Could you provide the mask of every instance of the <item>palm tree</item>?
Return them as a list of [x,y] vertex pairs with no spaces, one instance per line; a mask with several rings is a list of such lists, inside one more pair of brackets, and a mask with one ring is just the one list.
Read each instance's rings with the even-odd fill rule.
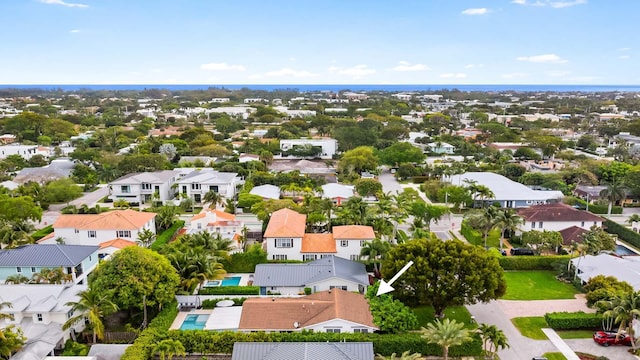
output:
[[465,221],[473,228],[479,230],[483,233],[484,245],[485,249],[487,246],[487,241],[488,233],[495,228],[499,209],[493,206],[485,208],[471,211],[465,215]]
[[14,248],[21,245],[34,243],[34,241],[30,234],[36,228],[30,223],[23,220],[18,220],[10,222],[5,222],[0,229],[0,242],[5,245],[6,248]]
[[182,356],[186,355],[185,347],[183,345],[179,340],[165,339],[156,344],[153,350],[153,354],[158,354],[161,360],[165,360],[165,356],[167,360],[172,360],[174,355],[182,355]]
[[633,320],[640,317],[640,292],[631,293],[628,293],[616,295],[610,300],[605,300],[597,302],[597,307],[602,310],[604,310],[603,317],[608,318],[612,318],[615,324],[619,324],[618,331],[619,334],[625,330],[630,337],[634,353],[637,347],[633,324]]
[[104,335],[105,327],[102,319],[107,315],[118,310],[118,306],[109,300],[107,296],[101,295],[95,290],[91,289],[87,289],[78,293],[79,300],[75,302],[69,302],[65,304],[71,307],[72,312],[77,314],[66,321],[63,325],[63,330],[67,330],[77,323],[86,319],[91,327],[93,332],[93,343],[96,343],[98,338],[102,339]]
[[640,222],[640,214],[633,214],[627,219],[627,223],[631,226],[636,222]]
[[608,211],[607,213],[608,217],[611,217],[612,208],[615,202],[624,200],[626,197],[626,193],[625,188],[621,182],[615,181],[608,184],[607,187],[600,192],[599,196],[608,200]]
[[497,214],[496,224],[501,230],[500,245],[500,249],[504,248],[503,247],[503,239],[505,238],[505,234],[508,230],[512,234],[518,229],[520,225],[524,223],[523,218],[518,215],[516,215],[514,211],[510,209],[500,209]]
[[444,359],[447,360],[450,346],[460,345],[464,343],[472,340],[472,338],[469,330],[464,329],[464,323],[459,323],[453,320],[447,318],[442,321],[438,319],[433,323],[427,324],[426,328],[422,327],[420,331],[422,335],[422,337],[426,339],[428,343],[435,343],[442,347],[443,351]]
[[[12,314],[6,313],[2,311],[2,309],[7,308],[12,308],[12,304],[9,302],[4,302],[0,303],[0,320],[4,320],[7,319],[13,321],[14,319],[14,315]],[[2,333],[0,330],[0,334]]]
[[499,329],[494,325],[480,324],[476,330],[476,331],[480,336],[483,342],[483,350],[485,354],[489,355],[494,359],[496,354],[499,348],[500,349],[508,348],[509,346],[507,338],[503,331]]
[[368,261],[372,262],[374,269],[374,273],[378,274],[380,270],[379,264],[382,260],[391,247],[389,243],[376,238],[371,241],[365,242],[361,249],[360,257],[366,257]]
[[394,353],[389,357],[379,354],[376,355],[375,360],[387,360],[385,359],[394,360],[418,360],[423,358],[421,353],[410,353],[410,351],[406,351],[399,355],[399,356]]
[[203,199],[205,202],[209,202],[211,203],[211,207],[215,209],[219,205],[224,205],[223,198],[219,193],[212,190],[205,193]]
[[178,215],[178,210],[176,206],[161,206],[157,212],[156,218],[156,222],[157,232],[160,231],[165,230],[172,226],[175,220]]
[[119,209],[124,208],[128,208],[129,206],[129,202],[125,199],[118,199],[114,201],[113,204],[114,207]]
[[490,343],[489,345],[490,337],[491,339],[493,333],[497,331],[499,329],[494,325],[490,325],[482,323],[477,327],[476,331],[480,336],[481,339],[483,343],[483,350],[485,354],[489,353],[490,349]]
[[145,228],[140,233],[139,231],[137,241],[141,246],[146,247],[148,247],[154,242],[156,238],[156,234],[154,233],[150,230]]
[[20,274],[15,274],[17,275],[11,275],[6,277],[5,282],[5,284],[24,284],[29,283],[30,279],[29,278],[25,276]]
[[490,350],[492,358],[495,358],[497,351],[501,349],[505,349],[510,347],[507,337],[503,331],[497,328],[497,331],[492,333],[490,339],[492,346]]

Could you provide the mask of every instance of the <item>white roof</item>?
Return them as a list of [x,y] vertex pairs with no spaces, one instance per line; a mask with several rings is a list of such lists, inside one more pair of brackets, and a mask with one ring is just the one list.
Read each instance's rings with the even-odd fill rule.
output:
[[328,184],[322,185],[322,190],[323,192],[322,197],[331,199],[338,198],[349,198],[354,196],[354,187],[346,185],[334,183],[330,183]]
[[242,306],[232,306],[230,307],[218,307],[214,308],[205,325],[205,330],[236,330],[238,329],[242,312]]
[[269,199],[279,199],[280,197],[280,188],[277,186],[269,184],[264,184],[266,185],[256,186],[250,191],[250,194],[261,196],[261,197]]
[[589,255],[572,259],[571,261],[574,266],[579,265],[580,274],[577,275],[582,280],[586,282],[591,278],[598,275],[611,276],[615,277],[620,281],[627,281],[636,291],[640,291],[640,256],[627,256],[621,257],[608,254],[600,254],[595,256]]
[[493,192],[494,197],[486,200],[494,200],[498,201],[507,200],[534,200],[543,201],[557,199],[561,199],[565,196],[559,191],[548,191],[534,190],[524,185],[509,179],[501,175],[489,172],[468,172],[463,174],[451,176],[450,181],[453,185],[467,186],[466,180],[482,185],[487,186]]
[[66,312],[71,308],[65,303],[77,301],[79,292],[87,289],[87,285],[71,285],[24,284],[12,285],[2,284],[0,287],[0,302],[9,302],[16,305],[16,311],[19,307],[23,312]]

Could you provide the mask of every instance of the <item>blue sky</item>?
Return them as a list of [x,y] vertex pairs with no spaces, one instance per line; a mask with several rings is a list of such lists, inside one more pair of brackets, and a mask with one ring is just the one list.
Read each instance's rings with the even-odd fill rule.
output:
[[637,15],[640,11],[640,0],[340,0],[306,1],[273,0],[1,0],[0,21],[3,25],[2,55],[0,59],[0,84],[634,84],[640,84],[638,65],[640,46],[637,34]]

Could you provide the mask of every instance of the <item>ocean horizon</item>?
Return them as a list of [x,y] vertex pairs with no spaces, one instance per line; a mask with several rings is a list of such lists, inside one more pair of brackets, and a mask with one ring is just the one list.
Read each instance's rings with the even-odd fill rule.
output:
[[245,88],[252,90],[274,91],[279,90],[296,90],[300,92],[307,92],[320,91],[335,92],[348,90],[368,92],[372,91],[395,92],[457,90],[471,92],[505,92],[509,91],[522,92],[640,92],[640,85],[545,85],[523,84],[518,85],[492,84],[461,85],[441,84],[408,85],[398,84],[309,84],[201,84],[0,84],[0,89],[39,90],[61,90],[67,92],[73,92],[81,90],[109,90],[116,91],[156,89],[161,89],[174,91],[197,90],[205,90],[211,88],[234,90],[239,90]]

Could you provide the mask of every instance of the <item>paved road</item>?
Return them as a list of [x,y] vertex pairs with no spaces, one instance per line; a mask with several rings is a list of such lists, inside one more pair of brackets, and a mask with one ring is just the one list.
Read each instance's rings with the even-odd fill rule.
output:
[[85,204],[89,207],[94,207],[99,200],[108,195],[109,195],[109,190],[107,185],[89,193],[86,193],[81,197],[70,202],[71,205],[78,206]]
[[395,176],[385,169],[379,176],[378,179],[382,185],[384,193],[389,193],[394,194],[403,192],[403,189],[400,183],[396,180]]

